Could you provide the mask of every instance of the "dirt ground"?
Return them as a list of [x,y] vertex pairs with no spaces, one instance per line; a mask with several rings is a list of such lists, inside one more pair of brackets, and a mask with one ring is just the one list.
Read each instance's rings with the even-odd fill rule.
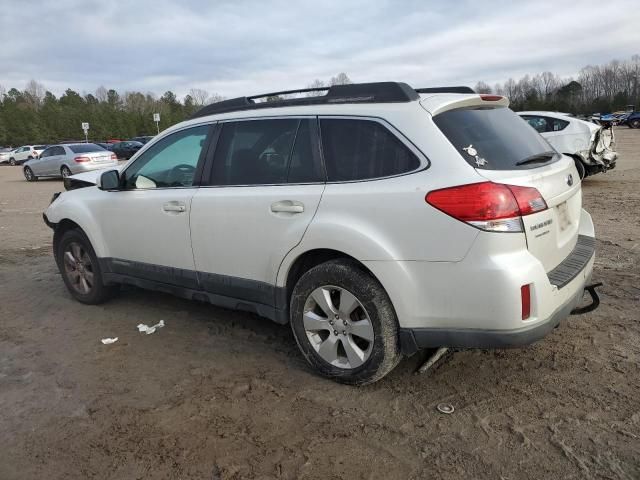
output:
[[[425,479],[473,478],[512,479],[640,479],[640,130],[620,129],[616,131],[620,156],[617,170],[584,181],[584,202],[595,221],[598,236],[595,280],[604,282],[601,308],[591,314],[571,317],[544,340],[526,349],[457,352],[429,376],[415,376],[419,355],[406,360],[384,380],[364,388],[345,387],[318,377],[304,363],[289,329],[249,314],[234,312],[132,288],[103,306],[84,306],[72,300],[63,285],[50,254],[51,233],[40,218],[53,192],[63,188],[57,179],[26,184],[19,168],[0,167],[0,479],[151,478],[250,479]],[[137,323],[154,324],[163,318],[167,326],[150,336],[137,333]],[[441,401],[455,405],[455,413],[446,416],[435,409]],[[99,339],[118,336],[119,342],[105,346]]]

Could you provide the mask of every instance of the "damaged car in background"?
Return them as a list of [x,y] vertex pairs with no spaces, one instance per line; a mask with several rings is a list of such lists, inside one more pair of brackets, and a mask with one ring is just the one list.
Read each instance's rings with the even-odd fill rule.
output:
[[611,126],[603,126],[575,118],[565,114],[554,112],[526,111],[517,113],[546,139],[557,152],[573,157],[581,177],[592,175],[615,168],[617,156],[614,134]]

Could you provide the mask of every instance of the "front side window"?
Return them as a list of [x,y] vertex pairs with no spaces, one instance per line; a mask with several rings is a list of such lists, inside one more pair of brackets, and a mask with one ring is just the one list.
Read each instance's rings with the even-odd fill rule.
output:
[[383,125],[378,122],[370,120],[348,119],[320,119],[322,145],[328,181],[349,181],[379,178],[397,175],[412,171],[420,167],[420,162],[416,155]]
[[271,119],[228,122],[223,124],[214,159],[212,185],[267,185],[291,183],[303,183],[321,181],[324,177],[312,145],[312,119]]
[[177,132],[166,137],[155,144],[141,155],[124,173],[124,184],[126,189],[138,189],[180,187],[189,187],[193,185],[197,165],[205,143],[210,127],[206,126],[199,126]]
[[43,158],[54,155],[54,151],[55,147],[50,147],[52,148],[48,148],[41,153],[40,158]]

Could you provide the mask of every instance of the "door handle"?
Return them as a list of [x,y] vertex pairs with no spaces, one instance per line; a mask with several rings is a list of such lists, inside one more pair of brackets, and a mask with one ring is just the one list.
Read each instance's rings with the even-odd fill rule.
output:
[[271,204],[271,212],[278,213],[304,213],[304,206],[301,202],[288,200],[284,200]]
[[163,205],[163,210],[166,212],[176,212],[180,213],[186,211],[186,207],[184,203],[176,202],[168,202]]

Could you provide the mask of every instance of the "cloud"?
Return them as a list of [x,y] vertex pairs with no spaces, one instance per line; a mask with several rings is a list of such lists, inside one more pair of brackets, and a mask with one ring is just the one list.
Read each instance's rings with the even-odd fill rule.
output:
[[635,25],[640,16],[635,0],[594,1],[571,3],[553,1],[511,2],[498,0],[479,2],[363,1],[294,2],[279,0],[192,1],[148,0],[131,1],[59,0],[55,2],[39,0],[4,4],[0,28],[0,86],[21,88],[33,77],[58,94],[66,88],[89,92],[101,85],[121,91],[132,90],[150,91],[160,94],[169,89],[182,96],[191,88],[203,88],[228,97],[307,86],[314,78],[327,79],[343,70],[355,81],[401,80],[416,86],[472,84],[481,79],[490,83],[546,70],[563,75],[575,75],[584,65],[604,63],[614,58],[625,59],[640,52],[640,32]]

